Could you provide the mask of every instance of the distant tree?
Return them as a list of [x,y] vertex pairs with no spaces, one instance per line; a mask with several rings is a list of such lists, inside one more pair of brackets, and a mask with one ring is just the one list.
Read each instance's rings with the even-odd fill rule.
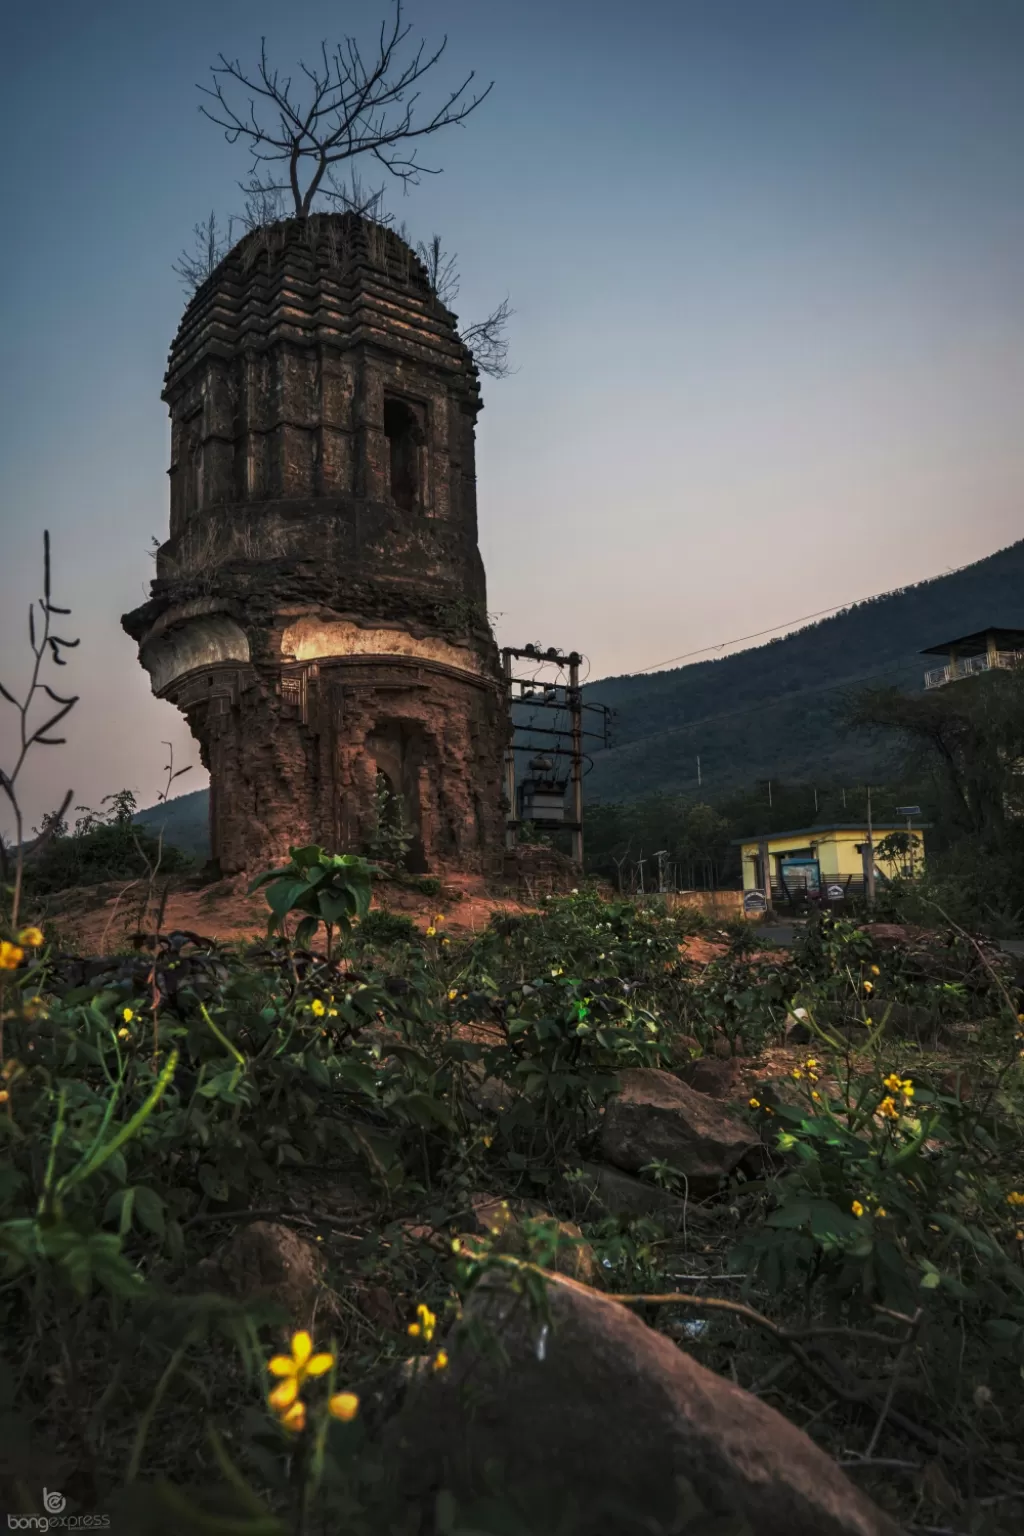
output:
[[411,27],[403,24],[402,0],[395,0],[393,24],[382,23],[373,56],[365,59],[359,42],[349,35],[330,49],[322,42],[319,60],[312,65],[299,61],[303,79],[294,91],[292,75],[283,77],[267,58],[266,39],[262,39],[258,65],[253,72],[222,54],[211,70],[213,85],[198,88],[209,99],[199,109],[224,132],[229,143],[245,142],[252,153],[252,176],[264,191],[291,195],[295,218],[308,218],[318,196],[335,199],[341,195],[330,179],[336,166],[368,155],[404,185],[417,184],[422,174],[437,174],[437,170],[418,163],[418,141],[465,120],[489,94],[493,84],[470,96],[473,71],[432,110],[420,107],[420,82],[438,64],[447,47],[447,36],[431,51],[424,41],[409,45]]
[[901,737],[908,756],[908,769],[928,769],[941,790],[947,816],[960,833],[992,843],[1000,840],[1009,821],[1019,822],[1024,812],[1024,668],[990,673],[918,695],[909,695],[892,688],[865,691],[850,704],[850,724],[874,732]]

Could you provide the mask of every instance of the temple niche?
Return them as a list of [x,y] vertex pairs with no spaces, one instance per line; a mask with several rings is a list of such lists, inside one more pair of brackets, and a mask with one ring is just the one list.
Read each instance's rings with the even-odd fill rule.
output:
[[280,860],[291,844],[320,843],[335,851],[366,851],[374,841],[380,785],[402,809],[412,869],[496,873],[502,861],[502,759],[508,729],[498,652],[486,619],[485,578],[477,540],[474,433],[481,402],[476,367],[412,249],[392,231],[347,212],[286,221],[250,233],[224,259],[187,307],[170,353],[163,395],[171,417],[170,538],[159,548],[150,599],[123,619],[157,694],[183,710],[209,772],[211,853],[223,874],[261,870]]

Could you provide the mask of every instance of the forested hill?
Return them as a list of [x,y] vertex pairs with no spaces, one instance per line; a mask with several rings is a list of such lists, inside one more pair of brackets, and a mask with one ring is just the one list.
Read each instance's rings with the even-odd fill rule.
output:
[[700,755],[703,792],[707,797],[767,778],[852,784],[892,767],[883,750],[841,730],[839,718],[844,697],[858,686],[891,684],[919,691],[926,668],[940,662],[921,656],[921,649],[991,625],[1024,628],[1024,544],[1023,540],[954,573],[872,599],[771,642],[724,657],[654,674],[603,678],[587,686],[586,696],[616,709],[611,749],[597,754],[586,784],[588,800],[621,801],[661,791],[688,791],[697,789],[696,756]]

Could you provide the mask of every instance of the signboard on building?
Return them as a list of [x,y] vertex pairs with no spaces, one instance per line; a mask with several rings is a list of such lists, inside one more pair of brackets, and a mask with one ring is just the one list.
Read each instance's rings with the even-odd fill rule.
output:
[[753,889],[744,892],[744,910],[748,913],[764,913],[767,909],[767,903],[764,891]]
[[844,890],[841,886],[834,884],[830,884],[827,888],[826,894],[829,901],[838,901],[844,899],[845,894]]

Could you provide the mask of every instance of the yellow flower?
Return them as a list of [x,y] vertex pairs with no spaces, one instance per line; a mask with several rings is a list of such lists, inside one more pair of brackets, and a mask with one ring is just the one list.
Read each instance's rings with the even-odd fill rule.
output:
[[896,1119],[900,1116],[894,1100],[891,1096],[887,1096],[881,1102],[878,1107],[878,1112],[886,1118]]
[[122,1009],[122,1017],[124,1024],[130,1024],[135,1017],[133,1011],[129,1006]]
[[1024,1194],[1015,1190],[1008,1193],[1006,1197],[1008,1203],[1012,1206],[1017,1207],[1024,1206]]
[[296,1401],[300,1389],[307,1377],[322,1375],[329,1371],[334,1362],[334,1357],[327,1352],[314,1354],[311,1336],[306,1330],[294,1333],[291,1342],[292,1356],[275,1356],[268,1363],[268,1371],[273,1375],[282,1379],[279,1386],[272,1391],[268,1399],[272,1407],[279,1411],[287,1410]]
[[792,1068],[791,1076],[796,1080],[802,1079],[803,1074],[800,1068]]
[[417,1321],[409,1324],[407,1330],[410,1336],[423,1338],[425,1343],[430,1343],[433,1337],[437,1321],[436,1316],[423,1302],[417,1305]]
[[447,1352],[443,1349],[438,1351],[433,1363],[432,1369],[435,1371],[442,1371],[448,1367],[449,1359]]
[[18,936],[18,940],[19,944],[31,948],[36,948],[42,946],[44,942],[44,938],[43,934],[39,928],[35,926],[29,926],[22,930]]
[[891,1093],[895,1093],[900,1091],[902,1086],[902,1081],[896,1073],[890,1073],[883,1081],[883,1086]]
[[852,1212],[857,1219],[864,1215],[864,1206],[860,1201],[855,1199],[852,1203],[851,1208]]
[[449,945],[450,941],[447,937],[443,937],[441,940],[442,947],[443,946]]
[[493,1135],[487,1135],[482,1138],[482,1144],[485,1148],[489,1149],[493,1143]]
[[805,1070],[810,1071],[816,1070],[819,1064],[816,1058],[808,1058],[804,1064]]
[[1024,1230],[1017,1230],[1015,1233],[1015,1240],[1020,1243],[1024,1243]]
[[453,1238],[451,1244],[451,1248],[453,1252],[457,1254],[462,1251],[462,1242],[457,1238]]
[[328,1408],[331,1415],[345,1423],[351,1422],[357,1415],[361,1401],[356,1393],[348,1391],[332,1395],[328,1401]]
[[432,925],[427,927],[425,931],[427,937],[435,937],[437,931],[435,926]]
[[875,1213],[878,1217],[883,1218],[887,1216],[887,1210],[882,1206],[878,1206]]
[[279,1417],[280,1424],[286,1429],[294,1433],[300,1433],[304,1430],[306,1422],[306,1410],[305,1405],[300,1399],[290,1405]]
[[327,1010],[327,1016],[333,1018],[338,1016],[338,1008],[332,1007]]
[[10,1097],[9,1092],[5,1087],[4,1089],[0,1089],[0,1104],[4,1104],[8,1102]]
[[14,970],[19,966],[24,957],[24,953],[22,949],[6,940],[2,940],[0,944],[0,970]]
[[314,999],[310,1006],[313,1014],[318,1018],[324,1016],[326,1010],[325,1005],[321,999]]
[[756,1097],[752,1097],[748,1100],[749,1108],[756,1109],[761,1107],[760,1102]]
[[876,976],[880,975],[880,968],[876,965],[872,965],[870,968],[872,974]]
[[811,1096],[814,1101],[820,1101],[821,1095],[817,1090],[812,1090]]
[[774,1115],[774,1109],[770,1106],[765,1106],[765,1113],[770,1116]]
[[901,1090],[904,1098],[905,1104],[909,1104],[914,1095],[914,1086],[912,1080],[907,1079],[902,1081],[901,1086]]
[[448,993],[448,1000],[453,1001],[457,999],[458,995],[457,990],[451,989]]
[[446,920],[444,914],[437,914],[434,919],[434,924],[443,924]]
[[870,995],[874,989],[873,983],[868,980],[864,980],[862,984],[863,990]]
[[131,1033],[129,1029],[125,1027],[123,1027],[117,1031],[117,1038],[123,1041],[131,1038]]

